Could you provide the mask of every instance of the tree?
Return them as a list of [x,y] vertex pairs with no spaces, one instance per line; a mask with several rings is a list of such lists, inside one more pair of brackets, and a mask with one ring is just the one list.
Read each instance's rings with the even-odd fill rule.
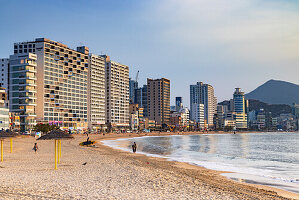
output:
[[59,126],[47,124],[46,124],[39,123],[35,125],[33,129],[34,131],[38,132],[47,133],[53,130],[55,130],[59,129]]

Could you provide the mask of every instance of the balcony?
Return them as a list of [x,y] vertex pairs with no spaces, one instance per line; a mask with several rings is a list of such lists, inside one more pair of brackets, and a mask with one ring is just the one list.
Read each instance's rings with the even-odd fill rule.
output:
[[[34,76],[28,76],[26,77],[22,77],[24,78],[32,80],[36,80],[38,79]],[[20,76],[20,78],[21,78],[21,77]]]
[[24,113],[19,115],[21,116],[19,117],[25,117],[29,116],[36,117],[36,113]]

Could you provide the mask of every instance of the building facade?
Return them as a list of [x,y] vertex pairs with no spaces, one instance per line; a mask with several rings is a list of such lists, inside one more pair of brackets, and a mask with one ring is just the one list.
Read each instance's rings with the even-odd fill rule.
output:
[[7,106],[7,94],[5,88],[1,88],[0,86],[0,131],[3,131],[9,129],[10,125],[9,118],[9,110]]
[[20,118],[20,130],[23,132],[29,131],[36,125],[36,121],[37,89],[37,55],[30,53],[21,53],[10,56],[9,85],[9,108],[10,112],[17,113]]
[[191,106],[194,104],[203,104],[204,106],[204,123],[207,127],[211,127],[210,128],[214,126],[213,119],[214,115],[216,112],[217,100],[215,96],[214,95],[214,89],[211,85],[207,84],[202,84],[204,83],[198,81],[196,85],[190,85],[190,116],[191,120],[195,120],[196,117],[199,110],[195,110],[201,106],[197,105]]
[[200,129],[202,129],[206,128],[205,126],[204,109],[204,104],[197,103],[193,103],[190,108],[192,111],[192,115],[193,119],[192,119]]
[[8,87],[9,81],[8,83],[9,75],[8,77],[9,63],[9,59],[7,58],[3,58],[1,59],[0,57],[0,87],[5,88],[7,93],[8,89]]
[[106,65],[106,61],[105,57],[92,54],[90,54],[89,56],[89,60],[88,83],[88,119],[88,125],[89,129],[102,129],[104,126],[106,122],[106,79],[105,75],[106,71],[105,69]]
[[178,111],[183,108],[183,104],[182,97],[176,97],[175,100],[176,111]]
[[[14,54],[10,56],[10,59],[0,59],[0,64],[3,74],[9,74],[8,78],[4,79],[1,85],[5,87],[6,80],[9,88],[10,110],[20,117],[21,131],[29,131],[37,122],[55,124],[63,128],[70,129],[98,129],[108,124],[114,126],[129,126],[129,67],[110,60],[110,57],[105,55],[101,56],[89,54],[89,49],[84,46],[78,47],[74,50],[61,43],[44,38],[38,38],[33,41],[29,42],[14,43]],[[9,73],[4,72],[9,69]]]
[[112,61],[111,61],[109,56],[103,56],[106,60],[106,123],[111,127],[129,127],[129,67],[125,65]]
[[248,128],[247,123],[247,101],[245,100],[245,96],[243,91],[242,93],[240,88],[236,88],[236,89],[233,95],[234,107],[234,111],[236,115],[236,128],[239,129],[246,129]]
[[150,120],[155,120],[157,124],[157,125],[170,124],[170,80],[166,79],[167,78],[164,78],[160,79],[147,79],[147,90],[148,116]]
[[36,96],[35,109],[37,121],[58,125],[65,128],[73,128],[80,129],[87,128],[87,107],[88,63],[88,47],[78,47],[77,51],[69,48],[65,45],[45,38],[39,38],[34,41],[28,42],[15,43],[14,48],[14,57],[24,53],[33,53],[36,57],[36,73],[32,72],[30,76],[34,77],[36,80],[35,84]]
[[135,100],[136,99],[135,96],[135,90],[138,89],[138,82],[134,80],[131,80],[131,78],[129,78],[129,95],[130,103],[134,103],[132,104],[136,103]]
[[135,89],[135,100],[134,102],[144,109],[144,112],[143,114],[146,118],[148,116],[147,105],[147,85],[142,85],[144,86],[137,89]]

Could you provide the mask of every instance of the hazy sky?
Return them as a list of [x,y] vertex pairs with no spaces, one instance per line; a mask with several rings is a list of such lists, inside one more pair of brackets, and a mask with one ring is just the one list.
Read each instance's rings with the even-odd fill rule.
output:
[[270,79],[279,79],[299,84],[299,1],[295,0],[134,0],[103,1],[97,0],[62,0],[38,0],[34,1],[28,0],[11,1],[0,0],[0,57],[8,57],[13,51],[13,43],[18,42],[32,40],[39,37],[44,37],[64,43],[72,48],[81,45],[88,46],[94,54],[109,54],[112,59],[130,67],[130,76],[135,78],[136,72],[140,70],[139,85],[146,83],[146,78],[159,78],[164,77],[171,80],[171,93],[172,103],[175,96],[183,96],[185,106],[189,104],[189,85],[200,81],[213,85],[218,101],[231,98],[235,87],[241,87],[245,92],[249,92]]

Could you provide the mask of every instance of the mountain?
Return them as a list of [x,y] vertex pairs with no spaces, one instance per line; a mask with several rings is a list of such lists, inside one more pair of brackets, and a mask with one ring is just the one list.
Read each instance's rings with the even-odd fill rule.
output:
[[[271,112],[271,116],[274,117],[276,117],[280,115],[281,114],[285,114],[290,113],[292,112],[292,108],[290,105],[282,104],[269,104],[262,102],[258,100],[250,99],[248,103],[249,105],[249,111],[258,111],[261,109],[265,109],[263,110],[267,113]],[[229,110],[230,109],[230,101],[224,101],[217,104],[220,105],[227,105]]]
[[294,103],[299,103],[299,85],[283,81],[277,80],[270,80],[268,81],[251,92],[245,95],[246,99],[253,99],[261,101],[270,104],[286,104],[290,105]]

